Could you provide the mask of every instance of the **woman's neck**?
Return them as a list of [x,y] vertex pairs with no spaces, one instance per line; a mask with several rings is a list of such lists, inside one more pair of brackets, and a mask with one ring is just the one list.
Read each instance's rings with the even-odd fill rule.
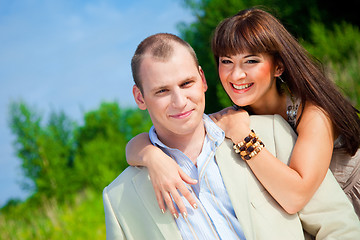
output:
[[252,113],[258,115],[270,115],[277,114],[281,115],[284,119],[287,119],[286,110],[286,95],[284,94],[279,95],[275,96],[270,99],[262,99],[262,101],[258,101],[258,102],[247,107],[250,111]]

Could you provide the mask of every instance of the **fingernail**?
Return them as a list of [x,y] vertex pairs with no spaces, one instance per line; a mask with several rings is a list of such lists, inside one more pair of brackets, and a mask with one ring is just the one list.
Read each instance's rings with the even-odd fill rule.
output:
[[173,215],[175,219],[178,219],[178,216],[175,212]]
[[165,211],[164,208],[163,210],[162,208],[161,211],[164,215]]
[[187,219],[185,218],[187,218],[187,213],[185,212],[182,213],[183,218]]
[[199,208],[198,207],[196,203],[194,204],[193,205],[194,210],[195,209]]

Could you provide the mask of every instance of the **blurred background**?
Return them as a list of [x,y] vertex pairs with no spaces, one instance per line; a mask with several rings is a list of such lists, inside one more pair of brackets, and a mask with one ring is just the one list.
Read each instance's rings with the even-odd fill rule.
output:
[[220,84],[210,48],[210,41],[213,30],[222,19],[233,15],[242,9],[259,5],[264,6],[279,19],[310,53],[320,60],[329,76],[356,107],[360,109],[360,16],[357,11],[360,3],[355,0],[350,0],[343,3],[320,0],[294,0],[289,3],[285,0],[138,0],[134,1],[98,0],[52,1],[30,0],[0,0],[0,202],[0,239],[105,239],[105,225],[102,201],[102,189],[117,177],[127,165],[124,152],[126,143],[136,134],[148,130],[151,125],[147,112],[137,109],[131,93],[133,83],[130,66],[130,60],[139,42],[149,35],[160,32],[169,32],[180,36],[194,47],[208,82],[206,113],[214,112],[231,104]]

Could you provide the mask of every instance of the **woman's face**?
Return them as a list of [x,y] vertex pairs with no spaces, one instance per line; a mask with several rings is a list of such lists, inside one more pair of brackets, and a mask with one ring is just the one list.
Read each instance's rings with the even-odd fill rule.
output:
[[273,101],[275,97],[279,96],[276,87],[275,77],[280,76],[282,72],[281,67],[275,65],[273,57],[267,54],[259,54],[246,53],[219,57],[219,66],[218,70],[220,79],[225,90],[234,103],[239,106],[261,106],[268,101]]

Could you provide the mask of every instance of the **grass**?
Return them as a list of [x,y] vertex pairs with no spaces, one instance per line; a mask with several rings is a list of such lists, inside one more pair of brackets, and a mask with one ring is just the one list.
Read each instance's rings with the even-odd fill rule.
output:
[[8,211],[0,213],[0,239],[36,239],[40,240],[45,239],[76,239],[105,239],[105,224],[102,197],[101,193],[88,190],[75,197],[74,201],[60,204],[53,200],[43,200],[40,207],[32,207],[33,203],[27,202],[12,207]]

